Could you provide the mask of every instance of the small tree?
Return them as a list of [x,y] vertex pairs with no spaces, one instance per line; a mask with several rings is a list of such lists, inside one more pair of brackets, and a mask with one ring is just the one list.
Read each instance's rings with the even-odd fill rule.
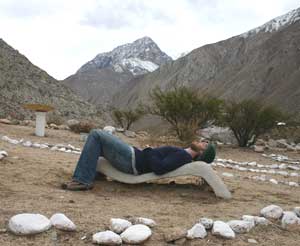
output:
[[237,140],[240,147],[245,147],[251,145],[256,141],[257,137],[265,133],[276,126],[278,121],[280,121],[285,118],[281,112],[273,106],[263,107],[261,103],[250,100],[244,100],[238,103],[234,102],[227,103],[224,108],[224,114],[222,119],[223,124],[229,127],[233,132]]
[[119,126],[127,130],[129,130],[132,124],[138,120],[145,115],[145,110],[144,110],[142,105],[139,105],[139,106],[132,110],[124,110],[114,109],[112,112],[112,117],[115,123]]
[[205,124],[210,120],[214,120],[218,117],[220,110],[221,101],[212,97],[204,96],[200,96],[197,90],[182,86],[184,87],[174,88],[169,91],[163,91],[158,87],[150,92],[150,96],[153,101],[153,105],[150,109],[150,112],[161,117],[169,123],[170,123],[180,140],[185,141],[190,141],[193,137],[197,129]]

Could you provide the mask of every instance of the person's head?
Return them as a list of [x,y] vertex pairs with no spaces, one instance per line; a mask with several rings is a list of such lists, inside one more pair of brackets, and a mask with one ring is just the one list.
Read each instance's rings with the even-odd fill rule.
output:
[[191,143],[190,147],[192,150],[198,153],[196,157],[193,159],[196,161],[203,161],[207,163],[209,163],[213,162],[216,154],[216,149],[214,145],[210,143],[206,140],[195,140]]

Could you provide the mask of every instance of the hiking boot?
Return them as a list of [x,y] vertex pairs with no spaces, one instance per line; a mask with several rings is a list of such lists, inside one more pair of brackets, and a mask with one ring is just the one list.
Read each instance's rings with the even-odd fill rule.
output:
[[84,184],[74,180],[66,183],[63,183],[61,186],[62,189],[67,190],[74,191],[78,191],[89,190],[93,188],[93,184]]

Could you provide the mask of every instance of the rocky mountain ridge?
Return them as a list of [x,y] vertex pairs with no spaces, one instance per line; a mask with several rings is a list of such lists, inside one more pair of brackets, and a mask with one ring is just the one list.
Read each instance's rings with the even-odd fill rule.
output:
[[99,69],[108,68],[112,68],[116,72],[120,73],[125,72],[130,72],[134,76],[142,75],[155,70],[161,65],[172,60],[167,54],[161,51],[157,45],[150,37],[144,37],[131,43],[129,43],[119,46],[112,50],[113,51],[98,54],[95,58],[82,66],[78,71],[79,73],[96,68]]
[[199,48],[194,50],[187,55],[173,62],[168,63],[151,73],[139,78],[130,81],[127,86],[120,89],[120,92],[115,95],[114,102],[117,107],[121,107],[125,105],[130,107],[135,105],[139,102],[149,103],[149,91],[157,86],[167,90],[175,86],[185,85],[197,89],[204,94],[211,94],[224,99],[235,100],[239,100],[249,98],[260,100],[267,104],[273,104],[288,112],[300,112],[300,86],[299,82],[300,74],[300,8],[290,12],[246,33],[212,44],[205,45]]
[[0,39],[0,90],[1,94],[0,99],[0,117],[25,118],[29,117],[32,113],[22,107],[23,104],[28,103],[35,103],[48,104],[54,106],[55,110],[55,113],[62,117],[69,118],[83,118],[96,117],[97,111],[94,106],[86,102],[78,96],[73,93],[70,89],[66,87],[49,75],[44,71],[31,63],[26,57],[7,44],[4,40]]
[[98,54],[94,59],[85,64],[73,75],[62,81],[73,90],[87,100],[95,104],[103,105],[111,103],[111,98],[122,86],[126,86],[127,82],[135,78],[156,70],[160,66],[171,61],[173,59],[159,49],[156,43],[150,37],[144,37],[133,42],[119,46],[112,50],[113,51]]

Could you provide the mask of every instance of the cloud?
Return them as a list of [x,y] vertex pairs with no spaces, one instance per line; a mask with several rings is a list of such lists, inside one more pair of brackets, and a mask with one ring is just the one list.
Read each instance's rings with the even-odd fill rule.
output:
[[170,55],[175,56],[183,52],[192,50],[209,43],[213,43],[243,33],[293,9],[299,7],[299,0],[254,0],[250,1],[232,0],[150,0],[34,0],[0,0],[0,37],[27,57],[32,62],[56,78],[63,79],[73,73],[82,65],[100,53],[109,51],[118,46],[135,40],[144,36],[150,36],[163,51]]
[[104,0],[97,4],[97,6],[86,14],[81,22],[84,26],[85,25],[91,26],[97,28],[117,29],[128,28],[137,28],[142,27],[151,23],[151,21],[158,21],[162,22],[169,23],[173,21],[172,17],[165,14],[163,10],[157,5],[153,4],[151,5],[145,1],[130,0],[126,1],[106,1]]
[[60,2],[56,0],[51,1],[47,2],[48,1],[32,0],[21,1],[19,0],[1,0],[0,3],[0,14],[8,17],[11,18],[25,19],[37,17],[37,16],[50,15],[57,11],[58,10],[60,6]]

